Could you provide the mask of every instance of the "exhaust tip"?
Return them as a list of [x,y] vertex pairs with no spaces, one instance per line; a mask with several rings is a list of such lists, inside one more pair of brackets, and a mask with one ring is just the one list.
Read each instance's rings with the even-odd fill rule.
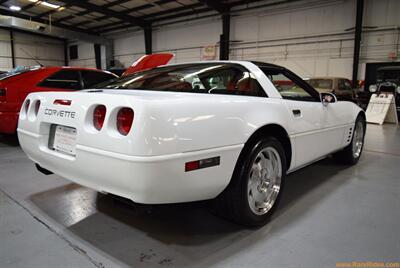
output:
[[50,175],[54,174],[54,173],[40,166],[39,164],[35,163],[35,166],[39,172],[43,173],[45,175]]

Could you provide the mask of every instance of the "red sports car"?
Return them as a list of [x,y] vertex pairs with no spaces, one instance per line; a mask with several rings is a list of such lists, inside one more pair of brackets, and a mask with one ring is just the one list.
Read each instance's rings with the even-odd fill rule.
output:
[[29,93],[41,91],[55,91],[78,90],[92,87],[94,85],[118,77],[110,72],[95,69],[71,67],[31,67],[29,68],[17,69],[13,71],[6,73],[0,75],[0,133],[12,134],[16,132],[19,113],[22,104],[25,98]]

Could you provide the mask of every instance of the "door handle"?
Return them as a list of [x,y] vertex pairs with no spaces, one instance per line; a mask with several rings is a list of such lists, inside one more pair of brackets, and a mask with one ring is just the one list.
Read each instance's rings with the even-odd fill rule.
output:
[[294,117],[300,117],[301,115],[301,110],[297,109],[293,110],[292,110]]

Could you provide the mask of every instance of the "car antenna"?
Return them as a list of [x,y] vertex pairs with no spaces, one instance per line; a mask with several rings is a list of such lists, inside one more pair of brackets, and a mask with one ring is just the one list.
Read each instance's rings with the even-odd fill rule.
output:
[[41,66],[39,67],[43,67],[43,64],[39,62],[39,60],[35,57],[26,51],[22,48],[20,48],[26,55],[32,59],[38,64]]

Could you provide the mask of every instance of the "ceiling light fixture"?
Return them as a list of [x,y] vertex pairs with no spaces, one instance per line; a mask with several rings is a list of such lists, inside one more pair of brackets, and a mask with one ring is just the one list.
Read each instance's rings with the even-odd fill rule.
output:
[[20,11],[21,9],[21,7],[13,5],[12,4],[9,8],[10,10],[15,11]]
[[46,6],[51,8],[56,9],[60,8],[60,5],[58,5],[47,2],[41,1],[43,2],[40,2],[41,5]]

